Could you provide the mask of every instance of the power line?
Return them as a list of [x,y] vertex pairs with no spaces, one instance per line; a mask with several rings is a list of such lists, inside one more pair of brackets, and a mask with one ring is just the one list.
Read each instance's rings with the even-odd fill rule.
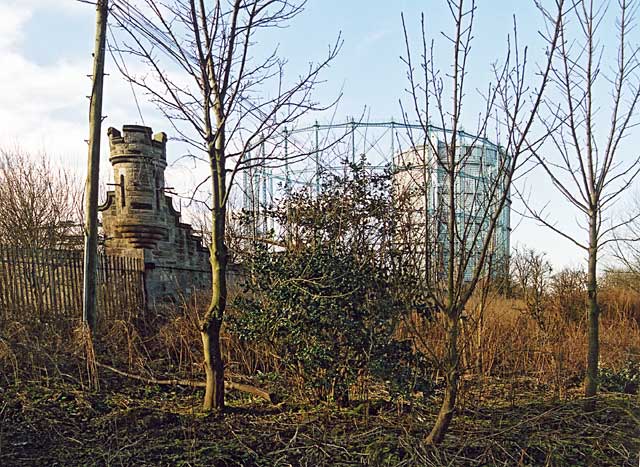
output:
[[[128,78],[129,72],[125,61],[117,41],[110,25],[108,25],[108,29],[111,39],[120,58],[122,64],[122,68]],[[127,79],[132,92],[135,104],[143,126],[145,123],[134,86],[131,80]],[[114,54],[113,48],[109,46],[109,51],[112,58],[119,68],[118,62]]]

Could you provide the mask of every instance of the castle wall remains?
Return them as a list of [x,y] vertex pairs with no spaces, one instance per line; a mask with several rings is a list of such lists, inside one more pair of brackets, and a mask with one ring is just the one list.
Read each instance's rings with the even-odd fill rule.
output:
[[181,221],[179,212],[174,208],[171,197],[165,194],[166,143],[167,137],[165,133],[152,134],[151,128],[137,125],[124,125],[122,131],[109,127],[110,160],[114,173],[114,190],[108,191],[106,203],[100,207],[106,253],[143,259],[145,264],[145,276],[147,304],[151,306],[165,300],[175,300],[188,295],[198,288],[206,288],[210,285],[211,273],[208,249],[203,246],[201,237],[195,234],[191,226]]

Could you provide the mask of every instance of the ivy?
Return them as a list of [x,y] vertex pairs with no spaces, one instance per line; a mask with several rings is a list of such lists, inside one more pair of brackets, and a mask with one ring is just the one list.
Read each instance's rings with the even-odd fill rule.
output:
[[327,177],[323,182],[322,195],[316,196],[308,191],[291,192],[272,214],[283,229],[279,242],[286,247],[279,249],[257,242],[243,260],[247,273],[243,292],[233,305],[237,311],[230,321],[235,333],[246,341],[268,343],[279,354],[289,371],[310,393],[319,398],[346,401],[349,387],[358,381],[373,380],[386,384],[391,395],[403,394],[419,385],[425,362],[409,342],[398,339],[398,325],[411,308],[408,304],[406,290],[411,290],[410,278],[402,277],[393,267],[393,208],[389,195],[389,176],[371,175],[364,164],[351,166],[351,172],[343,177]]

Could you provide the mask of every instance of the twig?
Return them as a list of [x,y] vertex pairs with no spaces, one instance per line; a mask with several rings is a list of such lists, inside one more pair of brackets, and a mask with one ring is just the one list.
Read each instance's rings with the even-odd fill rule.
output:
[[[159,385],[172,386],[206,387],[206,382],[183,379],[162,379],[150,378],[128,373],[108,365],[102,363],[96,362],[97,366],[104,368],[122,376],[146,383]],[[238,391],[251,394],[261,398],[273,404],[277,404],[277,399],[276,395],[251,385],[237,383],[225,380],[224,384],[226,389]]]

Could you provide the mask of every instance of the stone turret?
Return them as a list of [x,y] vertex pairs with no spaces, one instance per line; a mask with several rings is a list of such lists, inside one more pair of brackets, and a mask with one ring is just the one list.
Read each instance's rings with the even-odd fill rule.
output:
[[164,171],[167,165],[166,158],[166,133],[159,133],[152,136],[151,128],[134,125],[124,125],[122,133],[114,128],[109,128],[108,133],[110,148],[110,161],[113,167],[115,189],[111,201],[115,206],[115,214],[112,225],[104,227],[113,232],[112,247],[127,248],[154,247],[158,241],[167,238],[167,227],[162,215],[164,200]]
[[165,194],[166,143],[167,139],[165,132],[152,135],[151,128],[135,125],[125,125],[121,131],[109,127],[110,159],[114,172],[114,190],[108,191],[106,202],[100,207],[105,249],[108,253],[144,259],[145,267],[145,284],[147,300],[150,305],[168,297],[186,296],[195,289],[210,285],[211,272],[208,249],[203,246],[201,238],[195,235],[191,226],[180,221],[180,213],[174,209],[171,198]]

